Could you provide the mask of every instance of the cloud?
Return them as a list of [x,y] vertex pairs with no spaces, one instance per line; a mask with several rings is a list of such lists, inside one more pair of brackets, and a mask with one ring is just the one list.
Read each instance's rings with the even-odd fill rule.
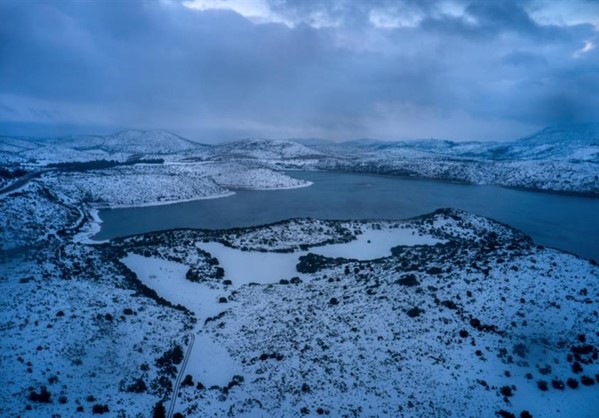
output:
[[593,41],[589,40],[585,40],[584,42],[584,46],[580,49],[574,52],[573,57],[574,58],[579,58],[595,49],[596,46]]
[[389,0],[356,1],[224,0],[153,1],[149,2],[88,2],[70,1],[0,2],[0,57],[0,123],[32,123],[172,129],[205,140],[245,136],[317,136],[339,139],[372,136],[391,138],[434,136],[456,139],[505,139],[555,122],[597,120],[599,111],[599,62],[596,49],[597,35],[591,14],[587,22],[561,23],[538,18],[543,3],[534,0],[497,2]]

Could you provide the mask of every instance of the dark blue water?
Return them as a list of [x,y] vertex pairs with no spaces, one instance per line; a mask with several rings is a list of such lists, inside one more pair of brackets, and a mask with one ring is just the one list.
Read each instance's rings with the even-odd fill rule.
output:
[[566,250],[587,258],[599,259],[599,199],[566,195],[521,191],[492,186],[481,186],[457,184],[374,175],[324,172],[293,172],[293,176],[315,182],[312,186],[299,189],[272,191],[239,191],[235,196],[219,199],[203,200],[160,206],[103,210],[99,214],[103,222],[101,231],[96,235],[95,239],[107,239],[139,233],[183,227],[215,229],[258,225],[296,217],[308,217],[324,219],[400,219],[424,214],[443,207],[459,208],[504,222],[529,234],[537,243]]

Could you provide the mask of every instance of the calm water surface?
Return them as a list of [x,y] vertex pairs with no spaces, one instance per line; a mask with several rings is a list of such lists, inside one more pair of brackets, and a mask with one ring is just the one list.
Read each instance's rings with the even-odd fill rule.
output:
[[512,190],[493,186],[476,186],[420,180],[401,179],[396,177],[362,174],[319,172],[292,172],[292,176],[312,181],[312,186],[299,189],[271,191],[239,191],[231,197],[148,207],[102,210],[99,215],[103,222],[101,231],[93,238],[105,239],[152,231],[184,227],[214,229],[260,225],[290,218],[307,217],[327,219],[402,219],[427,213],[443,207],[454,207],[499,220],[527,233],[538,243],[572,252],[587,258],[599,259],[599,199],[583,197]]

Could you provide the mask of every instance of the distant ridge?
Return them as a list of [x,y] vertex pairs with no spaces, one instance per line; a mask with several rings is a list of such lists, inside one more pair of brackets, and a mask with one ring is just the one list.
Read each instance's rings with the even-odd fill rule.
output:
[[323,152],[296,142],[287,140],[275,140],[260,138],[248,138],[237,141],[214,146],[211,150],[214,154],[225,156],[230,156],[261,159],[296,159],[303,158],[307,159],[314,158],[318,158],[324,156]]

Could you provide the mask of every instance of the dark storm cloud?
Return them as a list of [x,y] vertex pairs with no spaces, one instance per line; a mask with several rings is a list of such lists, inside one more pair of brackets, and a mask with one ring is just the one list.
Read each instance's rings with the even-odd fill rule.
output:
[[539,3],[516,1],[445,2],[433,1],[301,1],[262,0],[254,10],[241,9],[233,3],[198,0],[194,3],[118,1],[0,2],[0,124],[28,123],[151,128],[166,128],[199,135],[320,136],[339,138],[364,136],[397,137],[505,138],[556,122],[598,120],[599,55],[596,50],[597,32],[592,24],[553,24],[535,21],[530,11]]

